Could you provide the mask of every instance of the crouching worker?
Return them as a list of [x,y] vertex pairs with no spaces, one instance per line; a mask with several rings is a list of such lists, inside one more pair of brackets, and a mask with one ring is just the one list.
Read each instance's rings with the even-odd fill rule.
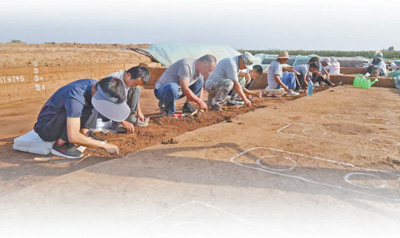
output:
[[[252,70],[246,69],[240,71],[238,75],[239,83],[245,95],[246,95],[250,100],[252,96],[260,98],[262,97],[262,93],[260,91],[256,92],[252,91],[249,90],[254,79],[258,77],[262,74],[263,71],[262,66],[258,65],[254,65]],[[234,90],[233,89],[231,96],[230,101],[227,102],[227,105],[230,106],[236,105],[236,101],[240,100],[238,93]]]
[[141,86],[148,83],[149,78],[150,74],[148,68],[144,66],[137,66],[131,68],[128,70],[121,70],[117,72],[111,74],[106,77],[113,77],[117,78],[122,82],[126,97],[126,101],[131,111],[129,116],[123,121],[121,123],[113,121],[112,128],[119,133],[134,133],[134,126],[144,127],[148,126],[148,122],[146,122],[140,106]]
[[154,93],[156,97],[159,101],[158,105],[161,113],[168,117],[172,117],[176,110],[175,107],[175,101],[186,96],[186,101],[182,109],[183,113],[192,113],[195,111],[189,102],[194,102],[203,110],[207,110],[207,105],[202,100],[204,77],[208,75],[215,67],[216,63],[216,57],[210,54],[208,54],[196,59],[182,59],[170,65],[167,69],[161,76],[156,83]]
[[222,59],[217,65],[215,69],[211,73],[206,82],[205,87],[209,94],[208,97],[208,105],[210,108],[210,110],[220,110],[222,105],[225,101],[227,95],[233,88],[247,106],[251,107],[251,102],[245,95],[239,82],[238,75],[239,77],[239,71],[243,69],[247,69],[251,70],[254,61],[254,57],[248,52],[242,53],[244,54],[233,57]]
[[269,96],[283,95],[286,91],[288,96],[296,96],[300,94],[293,91],[296,87],[296,78],[295,74],[298,75],[299,73],[293,69],[286,67],[282,66],[288,61],[289,57],[289,53],[286,51],[281,51],[279,55],[276,60],[272,61],[268,69],[267,75],[268,81],[268,85],[265,89],[265,93]]
[[73,159],[79,158],[84,154],[76,148],[73,144],[101,148],[114,155],[119,155],[119,151],[118,147],[100,140],[90,133],[89,128],[95,128],[97,119],[99,113],[112,120],[120,122],[128,117],[130,110],[126,102],[124,87],[123,83],[119,79],[108,77],[98,81],[91,79],[82,79],[65,85],[53,94],[40,111],[34,130],[44,141],[55,141],[51,153],[55,155]]

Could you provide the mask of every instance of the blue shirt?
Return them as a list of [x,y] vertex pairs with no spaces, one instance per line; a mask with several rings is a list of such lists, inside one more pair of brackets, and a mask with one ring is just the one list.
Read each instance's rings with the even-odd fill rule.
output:
[[68,84],[62,87],[53,94],[45,104],[41,110],[38,117],[37,121],[38,126],[40,126],[41,121],[48,121],[53,117],[58,114],[64,114],[68,117],[81,117],[82,113],[85,108],[93,108],[91,101],[91,87],[99,81],[91,79],[82,79]]

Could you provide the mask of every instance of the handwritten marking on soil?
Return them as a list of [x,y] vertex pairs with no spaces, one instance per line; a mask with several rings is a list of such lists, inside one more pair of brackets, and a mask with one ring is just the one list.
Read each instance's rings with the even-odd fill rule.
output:
[[381,144],[389,146],[400,146],[400,142],[394,141],[396,140],[388,139],[382,139],[376,138],[372,138],[369,140],[373,143]]
[[255,162],[261,167],[270,170],[283,172],[284,171],[290,171],[294,169],[297,165],[297,162],[291,158],[287,157],[280,157],[289,160],[293,163],[293,165],[287,169],[277,169],[268,167],[262,164],[261,161],[262,159],[270,157],[276,157],[278,156],[270,155],[266,155],[261,157]]
[[[388,183],[387,181],[383,179],[378,176],[372,174],[366,173],[362,173],[356,172],[358,173],[349,173],[344,176],[345,181],[355,186],[363,188],[372,189],[377,189],[387,187]],[[378,186],[369,186],[356,183],[352,182],[350,179],[351,176],[355,176],[353,175],[361,175],[373,177],[382,181],[382,184]]]
[[[382,170],[377,170],[359,167],[355,165],[349,163],[345,163],[320,157],[304,155],[304,154],[286,151],[284,150],[265,147],[254,147],[237,154],[230,158],[230,162],[242,167],[248,168],[261,171],[272,174],[286,177],[299,180],[306,182],[338,189],[365,195],[377,197],[399,202],[400,198],[392,198],[370,193],[365,192],[343,187],[339,185],[330,184],[325,182],[321,182],[295,175],[288,174],[277,171],[274,171],[264,167],[257,167],[235,161],[238,158],[251,151],[261,149],[268,150],[274,152],[278,152],[285,153],[293,155],[302,156],[300,157],[316,160],[320,160],[352,168],[352,169],[356,169],[369,172],[378,172],[390,175],[396,176],[398,181],[400,182],[400,175],[388,171]],[[345,174],[344,180],[348,179],[352,174]],[[351,182],[349,183],[359,187],[363,185],[355,184]],[[387,183],[385,179],[385,187]]]

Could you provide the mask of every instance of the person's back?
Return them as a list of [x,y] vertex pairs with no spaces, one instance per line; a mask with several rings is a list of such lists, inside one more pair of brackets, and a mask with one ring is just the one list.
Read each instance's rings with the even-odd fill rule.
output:
[[68,84],[62,87],[53,94],[44,105],[40,112],[38,116],[38,122],[42,119],[51,119],[55,115],[59,113],[66,113],[66,116],[71,117],[79,117],[81,109],[86,106],[90,106],[91,92],[91,87],[99,81],[91,79],[82,79]]
[[238,57],[240,56],[234,56],[236,57],[231,57],[225,58],[221,60],[217,63],[216,67],[210,74],[206,82],[206,88],[210,86],[215,80],[224,79],[230,79],[233,81],[238,81],[238,75],[239,71],[238,62]]
[[331,63],[329,67],[326,69],[330,69],[328,70],[329,74],[340,74],[340,63],[335,59],[337,58],[332,57],[331,59]]
[[279,61],[275,59],[275,60],[272,61],[268,68],[267,73],[268,88],[274,89],[278,87],[280,85],[275,81],[274,76],[276,74],[278,74],[280,78],[281,76],[282,78],[282,66],[279,62]]
[[200,76],[195,78],[195,70],[194,66],[195,60],[193,59],[184,58],[170,65],[157,81],[154,88],[158,89],[169,83],[175,83],[179,85],[180,85],[180,78],[190,78],[190,80],[189,85],[193,84],[201,75],[199,74],[196,76]]
[[376,68],[378,71],[378,76],[384,76],[388,73],[387,72],[386,64],[383,59],[379,58],[381,59],[374,59],[372,63],[372,64],[377,67],[372,67],[374,68],[372,69]]

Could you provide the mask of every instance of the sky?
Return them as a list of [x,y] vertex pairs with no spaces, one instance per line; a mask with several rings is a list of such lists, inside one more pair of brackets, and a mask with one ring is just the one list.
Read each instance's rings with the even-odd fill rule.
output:
[[29,43],[60,42],[137,44],[142,43],[152,44],[171,41],[223,43],[237,49],[262,50],[272,49],[287,50],[379,50],[394,46],[396,50],[400,50],[400,33],[398,29],[400,8],[400,1],[396,0],[355,1],[347,0],[304,0],[296,1],[274,0],[108,0],[2,0],[0,4],[0,43],[7,43],[14,39]]

